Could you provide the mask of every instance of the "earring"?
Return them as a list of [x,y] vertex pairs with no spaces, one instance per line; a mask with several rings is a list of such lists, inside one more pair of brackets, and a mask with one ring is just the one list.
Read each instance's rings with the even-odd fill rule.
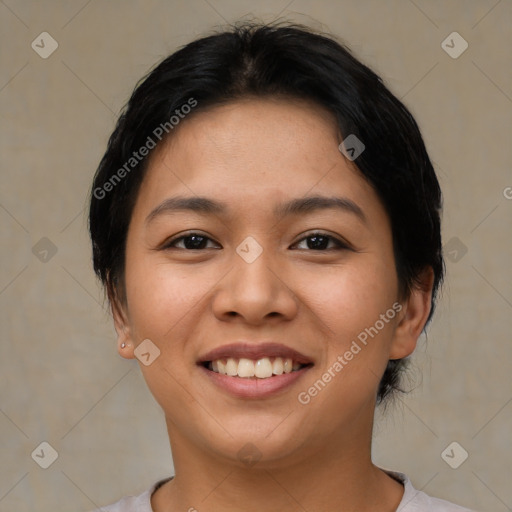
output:
[[122,347],[120,348],[125,348],[126,347],[126,343],[123,342],[120,346]]

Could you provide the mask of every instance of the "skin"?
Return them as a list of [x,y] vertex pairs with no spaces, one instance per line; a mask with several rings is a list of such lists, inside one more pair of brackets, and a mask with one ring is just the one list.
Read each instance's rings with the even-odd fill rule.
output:
[[[403,494],[403,487],[371,462],[371,440],[377,388],[388,361],[412,354],[430,311],[432,271],[426,268],[422,286],[405,298],[399,296],[389,218],[377,195],[355,167],[337,148],[342,139],[329,112],[307,102],[278,99],[245,99],[191,115],[180,124],[166,144],[154,150],[132,216],[126,245],[125,298],[112,303],[121,357],[134,358],[134,349],[145,339],[150,339],[162,352],[149,367],[139,363],[148,387],[164,411],[177,475],[151,496],[154,512],[174,510],[225,511],[396,511]],[[280,341],[313,359],[315,365],[290,387],[273,397],[251,400],[236,398],[210,383],[196,363],[199,356],[216,347],[242,339]],[[297,395],[314,384],[350,346],[353,340],[399,300],[403,308],[306,406],[298,401]],[[336,196],[350,199],[362,209],[366,222],[351,212],[329,209],[277,219],[271,213],[276,204],[307,195]],[[228,203],[227,213],[203,215],[188,211],[163,213],[146,222],[148,215],[164,200],[175,195],[204,196]],[[175,235],[184,236],[190,229],[209,238],[201,250],[186,249],[183,239],[170,248],[161,247]],[[327,249],[314,249],[305,237],[316,231],[348,242],[349,248],[338,249],[331,240]],[[235,250],[248,235],[257,240],[264,252],[249,264]],[[255,446],[261,458],[253,465],[244,464],[237,454],[248,442]]]

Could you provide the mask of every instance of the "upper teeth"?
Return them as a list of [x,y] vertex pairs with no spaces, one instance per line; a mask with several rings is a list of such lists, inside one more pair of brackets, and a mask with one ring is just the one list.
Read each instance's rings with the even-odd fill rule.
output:
[[218,373],[230,376],[247,377],[267,378],[273,375],[279,375],[297,370],[301,368],[301,364],[295,362],[290,358],[275,357],[275,358],[264,357],[255,361],[245,358],[234,358],[220,359],[212,361],[210,369]]

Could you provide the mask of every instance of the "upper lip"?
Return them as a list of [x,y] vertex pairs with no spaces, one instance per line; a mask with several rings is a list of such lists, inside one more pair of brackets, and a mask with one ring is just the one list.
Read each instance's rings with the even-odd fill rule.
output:
[[311,359],[296,350],[279,343],[271,342],[236,342],[218,347],[206,353],[199,358],[199,363],[221,359],[232,358],[240,359],[241,358],[256,360],[266,357],[275,357],[290,358],[295,362],[302,364],[309,364],[313,362]]

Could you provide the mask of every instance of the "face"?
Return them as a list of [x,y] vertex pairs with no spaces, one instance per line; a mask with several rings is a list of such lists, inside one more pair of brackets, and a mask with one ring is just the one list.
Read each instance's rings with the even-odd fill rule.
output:
[[[125,357],[134,357],[133,349],[145,340],[151,340],[139,348],[149,366],[139,362],[146,382],[165,414],[172,441],[195,447],[202,453],[240,463],[244,455],[258,455],[260,463],[272,465],[331,450],[340,443],[366,443],[371,427],[378,384],[388,360],[410,354],[423,325],[405,325],[415,310],[404,302],[398,304],[398,285],[389,219],[376,193],[338,148],[341,141],[331,115],[317,106],[297,101],[260,99],[239,101],[198,113],[183,122],[170,140],[154,152],[134,209],[127,238],[125,279],[126,299],[115,315],[118,334],[130,345],[119,352]],[[177,204],[175,197],[196,199]]]

